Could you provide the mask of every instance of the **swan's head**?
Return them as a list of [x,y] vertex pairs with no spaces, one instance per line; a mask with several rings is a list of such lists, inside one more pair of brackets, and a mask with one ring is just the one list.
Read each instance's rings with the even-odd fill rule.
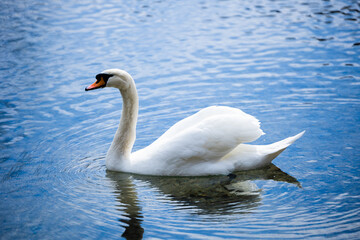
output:
[[107,87],[113,87],[122,90],[129,88],[132,85],[133,81],[132,77],[125,71],[118,69],[108,69],[96,75],[96,81],[92,84],[84,89],[86,91]]

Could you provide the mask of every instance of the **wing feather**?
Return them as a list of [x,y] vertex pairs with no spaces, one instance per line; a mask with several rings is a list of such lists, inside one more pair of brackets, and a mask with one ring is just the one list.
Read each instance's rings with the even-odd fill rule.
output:
[[254,137],[253,136],[250,141],[254,141],[255,139],[252,139],[256,136],[256,140],[260,135],[264,134],[260,128],[260,122],[254,117],[244,112],[239,109],[230,107],[222,106],[212,106],[203,109],[196,113],[180,121],[175,124],[162,135],[157,141],[162,141],[175,136],[176,135],[201,122],[206,119],[211,117],[220,116],[220,118],[225,115],[235,115],[239,118],[244,118],[248,120],[251,124],[255,124],[261,132],[259,136],[257,131],[254,132]]
[[212,106],[204,109],[189,117],[184,119],[177,123],[167,131],[156,141],[141,151],[143,156],[145,154],[149,157],[156,159],[160,162],[163,160],[170,164],[179,165],[189,161],[194,162],[199,162],[219,160],[241,143],[251,142],[255,140],[263,134],[260,128],[260,122],[254,117],[238,109],[227,107],[222,107]]

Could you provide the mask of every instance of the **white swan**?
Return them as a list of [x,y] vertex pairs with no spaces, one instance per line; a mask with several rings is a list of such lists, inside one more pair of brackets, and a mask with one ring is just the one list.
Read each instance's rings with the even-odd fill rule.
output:
[[104,71],[96,76],[96,82],[86,88],[85,91],[108,87],[113,87],[119,89],[123,99],[123,107],[120,123],[106,157],[106,166],[108,170],[150,175],[185,176],[215,175],[228,174],[234,171],[256,169],[270,164],[272,160],[296,140],[302,136],[304,132],[275,143],[268,145],[248,145],[243,143],[252,142],[265,133],[260,128],[260,122],[254,117],[234,108],[222,106],[214,106],[203,109],[195,114],[180,121],[173,126],[149,146],[136,152],[131,153],[135,140],[138,111],[138,97],[134,80],[127,72],[117,69],[110,69]]

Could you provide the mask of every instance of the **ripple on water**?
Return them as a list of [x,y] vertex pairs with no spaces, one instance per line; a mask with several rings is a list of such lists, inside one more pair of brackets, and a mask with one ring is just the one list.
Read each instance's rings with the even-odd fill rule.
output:
[[[199,239],[218,238],[358,238],[359,226],[359,201],[357,159],[358,132],[357,128],[359,96],[359,43],[357,35],[360,8],[356,2],[342,1],[320,1],[308,2],[286,1],[267,2],[211,1],[195,1],[138,3],[129,1],[125,4],[110,1],[97,3],[68,1],[59,2],[15,1],[3,0],[0,9],[2,50],[0,54],[2,85],[0,100],[1,197],[0,212],[2,221],[1,232],[3,238],[73,238],[114,239],[122,236],[129,239],[152,238],[172,239],[177,238]],[[307,135],[284,153],[274,162],[295,177],[290,176],[275,168],[237,174],[235,178],[214,176],[202,178],[166,178],[107,172],[105,168],[105,156],[121,115],[121,100],[117,91],[109,90],[85,93],[83,88],[90,84],[98,72],[111,67],[123,68],[133,75],[137,84],[140,98],[140,110],[135,150],[148,145],[174,123],[204,107],[211,105],[228,105],[240,108],[260,119],[267,134],[258,142],[272,141],[307,129]]]

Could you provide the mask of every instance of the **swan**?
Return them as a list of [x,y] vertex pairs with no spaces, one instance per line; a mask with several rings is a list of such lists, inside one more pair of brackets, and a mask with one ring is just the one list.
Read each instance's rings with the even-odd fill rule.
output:
[[94,83],[85,88],[85,91],[108,87],[119,88],[123,101],[123,108],[120,123],[106,156],[106,168],[111,171],[124,172],[146,175],[185,176],[220,175],[226,175],[235,171],[256,169],[270,165],[273,159],[304,134],[304,131],[296,135],[275,143],[267,145],[249,145],[244,143],[252,142],[265,133],[260,128],[260,122],[254,117],[238,109],[225,106],[210,106],[178,122],[170,128],[161,136],[150,145],[140,150],[132,152],[136,134],[136,126],[138,114],[138,97],[135,83],[130,74],[123,70],[117,69],[108,69],[98,74]]

